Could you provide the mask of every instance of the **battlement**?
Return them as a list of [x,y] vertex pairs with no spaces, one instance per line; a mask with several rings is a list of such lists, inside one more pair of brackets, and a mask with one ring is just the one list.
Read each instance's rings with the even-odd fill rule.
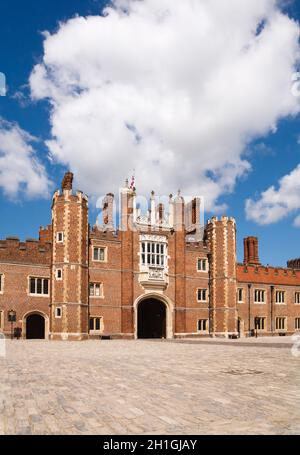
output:
[[207,221],[207,225],[209,225],[217,223],[225,223],[230,222],[234,224],[235,226],[236,222],[236,221],[234,217],[230,217],[224,216],[220,217],[214,216],[212,218]]
[[193,251],[202,252],[205,254],[209,254],[210,250],[209,251],[209,247],[206,242],[202,241],[198,241],[200,242],[186,242],[186,250],[189,251]]
[[0,240],[0,262],[25,263],[23,264],[41,265],[50,264],[51,260],[51,242],[43,242],[39,240],[35,239],[28,239],[27,238],[25,242],[21,242],[18,237],[8,237],[4,240]]
[[81,191],[79,190],[66,190],[60,191],[62,190],[58,190],[53,194],[52,203],[53,203],[58,200],[66,200],[66,199],[75,201],[82,200],[88,203],[88,196]]
[[109,230],[99,226],[95,225],[90,229],[90,231],[89,236],[91,241],[92,240],[103,240],[116,241],[116,240],[120,241],[121,239],[120,231],[116,230],[116,231]]
[[261,265],[253,265],[237,263],[237,280],[240,282],[249,282],[267,284],[274,285],[278,284],[283,285],[295,285],[295,286],[300,284],[300,270],[296,270],[288,268],[278,267],[265,266]]
[[39,235],[39,241],[42,242],[52,242],[52,225],[47,225],[46,227],[40,226]]

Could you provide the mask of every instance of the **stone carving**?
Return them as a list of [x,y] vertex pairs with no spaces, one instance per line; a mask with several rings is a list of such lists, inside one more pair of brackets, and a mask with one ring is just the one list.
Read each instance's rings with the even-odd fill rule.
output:
[[149,279],[160,280],[164,280],[164,274],[163,270],[154,268],[150,268],[149,271]]
[[140,236],[140,240],[143,241],[157,242],[162,243],[167,243],[167,237],[165,236],[154,235],[148,234],[141,234]]

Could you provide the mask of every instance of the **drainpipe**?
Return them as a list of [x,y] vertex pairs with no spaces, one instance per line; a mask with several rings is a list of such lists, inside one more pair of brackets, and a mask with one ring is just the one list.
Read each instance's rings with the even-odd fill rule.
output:
[[211,275],[211,271],[212,267],[211,266],[212,260],[211,253],[210,253],[207,255],[208,259],[208,277],[209,299],[208,313],[209,315],[209,336],[212,337],[213,333],[213,314],[211,298],[212,294],[211,288],[212,282]]
[[87,314],[87,330],[88,338],[89,340],[90,334],[90,247],[92,250],[92,246],[90,234],[90,230],[91,228],[89,223],[88,222],[87,247],[87,259],[88,269],[87,276],[88,274],[87,293],[87,301],[88,305]]
[[249,283],[248,286],[248,335],[250,338],[251,328],[251,292],[252,284]]
[[273,337],[274,333],[274,314],[273,316],[274,311],[273,311],[274,291],[275,286],[273,285],[271,285],[271,291],[270,308],[271,326],[271,334]]

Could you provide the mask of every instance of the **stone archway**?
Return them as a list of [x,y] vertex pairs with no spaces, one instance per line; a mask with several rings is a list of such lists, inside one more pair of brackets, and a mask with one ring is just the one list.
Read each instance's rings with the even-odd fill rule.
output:
[[140,296],[134,303],[134,338],[165,338],[169,339],[173,338],[173,306],[169,299],[164,296],[157,293],[151,293]]
[[46,339],[48,336],[48,318],[42,313],[36,312],[32,312],[25,315],[23,324],[24,334],[25,339]]

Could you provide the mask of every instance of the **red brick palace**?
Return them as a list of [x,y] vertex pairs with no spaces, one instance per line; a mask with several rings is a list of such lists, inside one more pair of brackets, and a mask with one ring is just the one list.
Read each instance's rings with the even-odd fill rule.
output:
[[16,313],[15,327],[22,329],[22,337],[70,340],[81,340],[89,338],[163,338],[209,336],[247,336],[255,331],[258,335],[291,334],[300,329],[300,260],[289,261],[286,268],[263,266],[259,262],[257,237],[250,237],[244,240],[244,264],[236,263],[236,221],[232,218],[212,218],[203,229],[200,224],[200,200],[196,198],[187,204],[179,194],[174,198],[170,196],[167,214],[163,204],[157,204],[152,192],[148,214],[142,215],[136,204],[135,189],[126,185],[120,192],[121,206],[119,227],[114,226],[113,215],[114,196],[110,193],[105,197],[103,207],[103,223],[90,227],[88,223],[88,198],[81,192],[72,190],[73,175],[67,172],[62,183],[62,190],[54,193],[52,204],[52,224],[39,230],[39,240],[29,239],[22,243],[14,236],[0,241],[0,331],[10,336],[11,325],[8,321],[8,312],[13,309]]

